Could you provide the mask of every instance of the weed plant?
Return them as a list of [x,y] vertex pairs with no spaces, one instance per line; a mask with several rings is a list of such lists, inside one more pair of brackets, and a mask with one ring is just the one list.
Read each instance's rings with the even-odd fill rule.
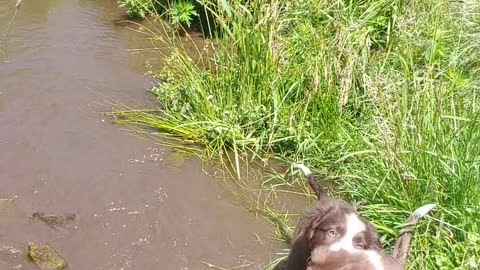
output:
[[[204,60],[194,61],[185,50],[171,39],[166,40],[172,51],[158,75],[163,81],[151,90],[158,98],[159,111],[124,111],[116,113],[122,123],[153,127],[159,134],[185,142],[205,145],[204,157],[224,160],[224,152],[232,153],[230,161],[238,179],[242,178],[240,171],[242,161],[264,161],[274,158],[288,164],[302,162],[327,177],[334,186],[331,192],[354,203],[362,203],[361,212],[380,229],[386,248],[390,247],[408,213],[426,203],[435,202],[438,207],[432,216],[422,221],[416,229],[409,259],[410,269],[478,269],[480,258],[480,91],[480,2],[471,0],[460,1],[440,0],[405,1],[397,0],[304,0],[300,1],[272,0],[231,1],[223,0],[217,3],[205,2],[205,8],[215,10],[215,18],[220,36],[206,48],[199,48],[198,53],[210,52]],[[272,177],[263,182],[263,187],[277,192],[303,182],[301,178]],[[283,223],[288,221],[283,214],[278,213]]]
[[190,27],[193,21],[198,15],[195,9],[195,6],[192,0],[119,0],[119,6],[126,8],[128,16],[134,18],[144,18],[150,15],[154,15],[167,18],[173,26],[183,26]]
[[166,5],[167,1],[153,0],[118,0],[119,5],[122,7],[126,8],[127,14],[129,17],[136,18],[144,18],[148,15],[154,13],[156,13],[157,8],[161,6]]

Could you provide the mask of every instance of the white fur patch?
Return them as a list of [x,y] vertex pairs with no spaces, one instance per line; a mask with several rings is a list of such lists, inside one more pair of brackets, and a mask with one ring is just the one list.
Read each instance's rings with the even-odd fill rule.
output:
[[302,170],[302,172],[306,175],[304,176],[308,176],[312,174],[311,170],[306,166],[303,164],[295,164],[294,167],[295,168]]
[[363,250],[359,250],[356,252],[364,252],[368,258],[369,261],[373,266],[375,270],[384,270],[381,254],[377,251],[370,250],[366,250],[362,251]]
[[346,251],[350,253],[362,253],[367,256],[368,260],[373,266],[375,270],[384,270],[381,254],[377,251],[371,250],[367,250],[359,249],[354,246],[353,241],[354,237],[359,233],[366,231],[366,226],[364,222],[360,219],[358,215],[354,213],[346,214],[346,232],[344,236],[338,241],[334,243],[330,246],[330,251],[338,251],[342,250]]
[[366,226],[364,222],[359,218],[357,214],[353,213],[349,213],[351,214],[346,214],[346,231],[344,236],[338,241],[334,243],[330,246],[330,250],[335,251],[346,250],[344,251],[352,252],[357,251],[353,244],[353,239],[357,234],[361,232],[366,231]]

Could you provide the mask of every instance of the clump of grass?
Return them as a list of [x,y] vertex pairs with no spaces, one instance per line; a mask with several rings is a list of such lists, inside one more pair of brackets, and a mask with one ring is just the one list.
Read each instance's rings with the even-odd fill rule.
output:
[[167,18],[173,26],[190,28],[194,20],[196,20],[199,15],[196,10],[196,7],[193,0],[118,0],[119,6],[126,8],[127,15],[132,18],[145,18],[150,15]]
[[[206,2],[205,7],[215,12],[219,35],[210,45],[208,59],[193,60],[185,50],[170,39],[171,53],[158,75],[164,80],[151,90],[157,97],[160,109],[156,111],[124,111],[117,114],[126,123],[153,127],[166,136],[205,146],[204,153],[208,158],[222,158],[225,152],[233,153],[230,162],[236,170],[236,177],[242,178],[240,167],[242,161],[264,161],[273,157],[287,164],[297,160],[336,179],[333,192],[354,203],[362,202],[361,211],[380,229],[387,247],[391,244],[407,214],[422,204],[433,202],[440,206],[435,214],[418,225],[413,241],[409,264],[412,269],[478,269],[480,258],[480,195],[480,177],[479,74],[480,1],[413,1],[378,0],[352,1],[336,0],[274,1],[252,0],[242,3],[235,1]],[[277,190],[292,183],[278,181],[264,181],[265,187]]]
[[167,1],[147,0],[118,0],[118,4],[122,7],[126,8],[127,15],[130,17],[135,18],[144,18],[148,15],[151,14],[155,14],[156,12],[157,7],[161,6]]

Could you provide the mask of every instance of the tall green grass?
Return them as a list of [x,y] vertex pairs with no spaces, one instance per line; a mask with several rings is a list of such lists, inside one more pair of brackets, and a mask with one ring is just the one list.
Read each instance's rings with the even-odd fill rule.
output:
[[[163,136],[206,146],[203,153],[207,158],[224,159],[226,153],[238,179],[242,179],[241,164],[245,161],[264,161],[274,158],[288,164],[301,161],[319,173],[325,174],[333,193],[355,203],[362,203],[361,212],[380,229],[387,250],[409,212],[423,204],[433,202],[439,206],[434,214],[419,224],[413,240],[409,263],[410,269],[478,269],[480,258],[480,130],[479,122],[480,102],[480,2],[471,0],[459,1],[435,0],[414,1],[384,0],[305,0],[301,1],[271,0],[232,1],[223,0],[216,3],[204,2],[206,9],[215,10],[218,38],[197,51],[201,60],[193,60],[185,49],[172,39],[163,39],[172,49],[158,75],[164,80],[151,91],[158,97],[159,111],[124,111],[116,113],[121,122],[154,128]],[[275,176],[265,180],[262,188],[279,192],[299,183],[304,183],[302,179]],[[277,212],[280,221],[286,222],[285,216]],[[267,211],[270,217],[274,216],[272,208]]]

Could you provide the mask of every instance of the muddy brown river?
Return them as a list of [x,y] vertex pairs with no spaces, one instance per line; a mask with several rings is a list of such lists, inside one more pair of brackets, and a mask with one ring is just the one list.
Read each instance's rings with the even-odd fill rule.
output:
[[[0,50],[0,269],[37,269],[26,258],[26,247],[29,242],[39,243],[48,242],[66,259],[72,269],[88,270],[97,269],[221,269],[245,266],[239,269],[262,269],[274,250],[268,245],[271,228],[247,212],[228,195],[220,181],[202,174],[202,165],[198,160],[188,159],[180,165],[171,161],[171,150],[136,138],[101,116],[100,111],[109,110],[108,102],[112,100],[134,106],[146,101],[145,91],[153,83],[145,74],[144,63],[149,56],[126,51],[142,44],[142,36],[115,23],[124,14],[117,8],[115,0],[24,0],[7,37]],[[0,0],[0,35],[4,35],[15,10],[15,0]],[[31,218],[37,210],[49,215],[75,214],[75,220],[56,226]]]

